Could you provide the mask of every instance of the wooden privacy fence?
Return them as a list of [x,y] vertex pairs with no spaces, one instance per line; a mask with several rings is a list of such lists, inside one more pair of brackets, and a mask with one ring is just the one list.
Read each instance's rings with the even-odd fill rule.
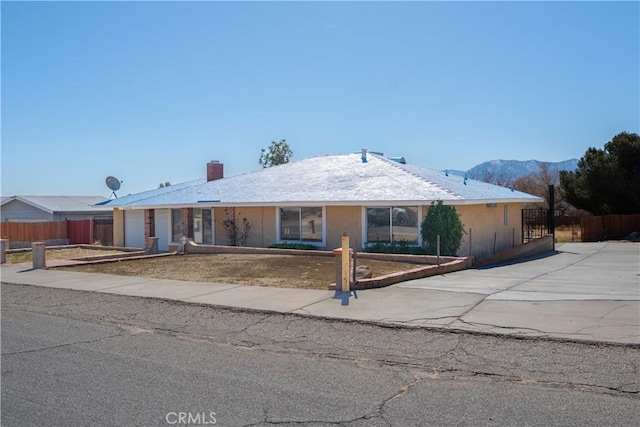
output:
[[3,239],[9,239],[10,241],[27,242],[67,239],[69,244],[92,244],[97,241],[104,245],[112,245],[113,241],[113,219],[88,219],[86,220],[70,220],[51,222],[4,222],[0,223],[0,234]]
[[98,243],[104,246],[113,246],[113,219],[93,219],[93,243],[100,242]]
[[4,222],[0,223],[0,234],[3,239],[8,239],[11,241],[39,241],[59,239],[67,239],[67,229],[65,220],[58,222],[30,222],[26,223],[14,222]]
[[581,229],[581,237],[583,242],[590,242],[624,238],[626,236],[635,231],[640,231],[640,214],[632,214],[628,215],[615,215],[593,216],[580,217]]
[[67,230],[67,239],[69,240],[69,244],[93,244],[93,239],[92,220],[88,219],[86,220],[66,220]]

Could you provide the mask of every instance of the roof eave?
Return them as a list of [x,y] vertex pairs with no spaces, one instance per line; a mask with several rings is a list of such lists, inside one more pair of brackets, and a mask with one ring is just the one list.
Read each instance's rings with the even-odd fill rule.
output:
[[[113,208],[124,210],[153,209],[205,208],[224,207],[265,207],[269,206],[300,207],[335,206],[363,206],[367,207],[388,206],[406,206],[429,205],[437,199],[425,199],[423,200],[384,200],[366,201],[356,200],[334,201],[279,201],[251,202],[224,202],[206,201],[194,203],[169,204],[147,205],[114,205]],[[523,203],[544,202],[543,198],[495,198],[493,199],[455,199],[443,200],[443,205],[477,205],[491,203]]]
[[54,213],[56,212],[51,209],[33,202],[20,196],[14,196],[9,200],[5,201],[3,205],[11,201],[19,201],[35,208],[41,210],[50,214],[56,214]]

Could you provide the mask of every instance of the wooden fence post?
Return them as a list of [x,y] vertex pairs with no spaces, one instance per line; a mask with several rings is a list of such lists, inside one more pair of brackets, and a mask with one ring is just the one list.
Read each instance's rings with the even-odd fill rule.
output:
[[350,288],[350,257],[349,236],[347,233],[343,233],[342,238],[342,269],[341,273],[342,278],[341,282],[342,292],[349,292]]

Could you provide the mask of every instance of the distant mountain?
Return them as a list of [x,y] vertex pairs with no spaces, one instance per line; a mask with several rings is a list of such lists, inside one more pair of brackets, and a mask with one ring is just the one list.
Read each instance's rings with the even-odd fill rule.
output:
[[[554,169],[572,171],[577,169],[578,159],[572,159],[559,162],[542,162],[537,160],[520,161],[516,160],[503,160],[499,159],[485,162],[477,165],[466,171],[466,175],[469,179],[473,179],[483,181],[485,177],[504,178],[514,180],[522,176],[537,172],[539,172],[540,164],[545,163]],[[465,176],[464,171],[454,170],[448,170],[449,173],[456,175]]]

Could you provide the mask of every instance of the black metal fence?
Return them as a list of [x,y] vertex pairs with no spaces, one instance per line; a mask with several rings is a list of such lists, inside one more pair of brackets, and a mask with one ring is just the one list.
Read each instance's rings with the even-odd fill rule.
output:
[[522,209],[522,243],[526,243],[532,240],[540,238],[553,232],[552,221],[549,214],[549,209]]

